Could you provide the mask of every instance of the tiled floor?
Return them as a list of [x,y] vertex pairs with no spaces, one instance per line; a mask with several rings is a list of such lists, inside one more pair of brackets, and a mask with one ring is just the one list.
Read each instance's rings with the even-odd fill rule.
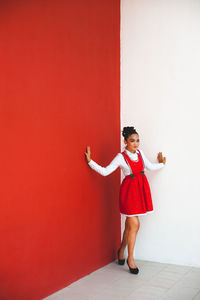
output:
[[117,300],[121,299],[126,300],[154,300],[158,299],[167,300],[188,300],[192,299],[196,300],[200,300],[200,268],[159,263],[139,260],[134,260],[139,269],[139,273],[137,275],[131,274],[126,263],[122,266],[117,264],[117,260],[96,271],[91,273],[56,293],[44,299],[52,300],[56,299],[77,300]]

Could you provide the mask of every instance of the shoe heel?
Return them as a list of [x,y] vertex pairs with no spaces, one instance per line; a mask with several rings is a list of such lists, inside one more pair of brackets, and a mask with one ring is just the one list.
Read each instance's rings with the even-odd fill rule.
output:
[[119,255],[120,247],[117,252],[118,258],[118,264],[120,265],[124,265],[125,263],[125,259],[119,259]]

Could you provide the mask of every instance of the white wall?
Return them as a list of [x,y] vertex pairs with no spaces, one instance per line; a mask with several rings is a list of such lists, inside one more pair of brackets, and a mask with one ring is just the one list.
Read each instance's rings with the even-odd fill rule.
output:
[[[140,147],[152,162],[157,162],[157,153],[161,151],[167,159],[167,163],[163,170],[147,171],[146,175],[150,184],[155,213],[139,217],[141,225],[137,236],[134,255],[135,258],[171,263],[195,266],[200,266],[200,144],[199,134],[200,130],[200,25],[200,1],[190,0],[186,1],[182,0],[121,0],[121,127],[128,126],[135,126],[139,133],[141,141]],[[122,218],[122,229],[123,231],[125,218]]]

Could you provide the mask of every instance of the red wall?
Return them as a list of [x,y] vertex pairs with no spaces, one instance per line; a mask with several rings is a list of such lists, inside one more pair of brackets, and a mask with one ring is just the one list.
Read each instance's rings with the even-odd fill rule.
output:
[[84,154],[87,144],[91,146],[92,158],[103,166],[107,165],[120,150],[120,0],[62,0],[8,1],[0,1],[0,136],[1,140],[0,151],[0,206],[0,229],[1,235],[0,258],[0,299],[13,299],[17,300],[40,299],[49,295],[116,259],[116,251],[120,243],[120,217],[118,203],[118,197],[120,182],[120,169],[107,177],[103,177],[94,171],[87,165]]

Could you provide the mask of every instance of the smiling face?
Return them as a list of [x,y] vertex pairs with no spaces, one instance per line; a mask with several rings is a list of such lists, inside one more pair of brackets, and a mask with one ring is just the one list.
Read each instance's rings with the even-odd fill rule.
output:
[[129,150],[131,152],[135,152],[139,146],[139,141],[140,143],[139,136],[138,134],[131,134],[133,135],[129,135],[127,139],[127,142],[124,138],[124,142],[126,145],[127,150]]

